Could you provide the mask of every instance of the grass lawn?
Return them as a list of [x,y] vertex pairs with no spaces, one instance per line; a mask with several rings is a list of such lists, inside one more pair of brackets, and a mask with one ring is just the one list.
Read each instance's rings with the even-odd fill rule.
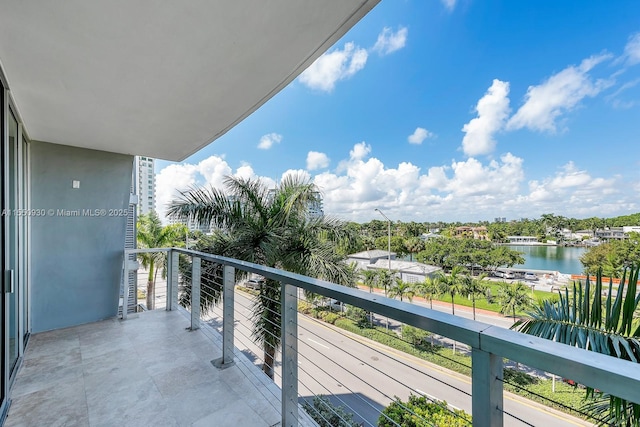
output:
[[[485,297],[480,296],[476,298],[476,308],[490,311],[500,313],[501,305],[496,302],[489,303]],[[532,296],[536,301],[538,303],[544,300],[555,298],[557,298],[557,293],[545,292],[547,291],[534,290]],[[460,295],[456,295],[454,300],[455,304],[468,307],[472,307],[473,303],[471,299]],[[495,301],[500,287],[499,282],[495,282],[489,282],[488,286]],[[443,295],[438,298],[433,300],[451,304],[451,297],[448,295]],[[523,312],[517,312],[517,315],[523,315]]]

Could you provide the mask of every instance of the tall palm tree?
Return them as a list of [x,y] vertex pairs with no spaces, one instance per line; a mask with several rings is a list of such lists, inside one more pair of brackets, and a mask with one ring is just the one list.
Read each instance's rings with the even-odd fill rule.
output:
[[[513,328],[525,333],[627,360],[640,363],[640,322],[634,316],[640,307],[640,297],[636,297],[640,266],[625,270],[615,298],[613,296],[613,285],[610,279],[606,300],[602,301],[603,287],[601,270],[597,274],[593,292],[588,277],[584,286],[574,283],[572,296],[567,289],[564,294],[559,292],[559,299],[555,302],[545,301],[528,314],[527,318],[513,325]],[[603,425],[624,426],[640,426],[640,404],[626,401],[617,397],[604,394],[597,396],[592,389],[587,389],[587,396],[594,398],[585,405],[585,409],[594,414]]]
[[378,274],[377,281],[378,285],[382,286],[386,297],[389,289],[392,285],[394,280],[395,271],[386,269],[386,270],[380,269],[382,270],[378,270]]
[[472,298],[473,320],[476,320],[476,297],[479,295],[485,295],[486,290],[487,286],[484,280],[487,276],[487,275],[483,273],[479,277],[475,278],[469,276],[463,277],[464,290],[464,294]]
[[465,286],[463,280],[465,269],[460,266],[454,266],[448,276],[441,272],[438,272],[438,279],[441,284],[444,291],[443,293],[447,293],[451,296],[452,314],[455,315],[455,306],[454,299],[456,295],[464,293]]
[[364,285],[368,287],[370,292],[372,292],[377,282],[378,275],[378,271],[374,270],[370,270],[364,269],[360,271],[360,277],[362,280]]
[[[344,262],[337,249],[340,242],[350,237],[344,223],[328,217],[312,218],[307,215],[307,206],[318,199],[317,187],[301,175],[287,175],[275,189],[270,189],[262,180],[226,177],[224,181],[225,189],[200,188],[185,192],[170,204],[168,214],[184,218],[190,218],[201,223],[211,223],[215,228],[212,239],[219,254],[225,256],[347,285],[354,284],[353,270]],[[281,284],[268,278],[261,288],[254,302],[252,314],[254,338],[263,345],[264,352],[263,371],[273,379],[275,357],[281,342]]]
[[410,255],[410,261],[413,261],[413,254],[419,253],[425,249],[425,244],[423,240],[417,237],[411,237],[406,239],[403,243],[406,249]]
[[534,304],[530,294],[530,288],[521,282],[511,283],[502,282],[498,291],[498,301],[501,306],[501,313],[505,314],[508,313],[513,313],[514,324],[516,321],[516,311],[525,310],[531,308]]
[[427,276],[423,283],[416,285],[415,290],[415,294],[429,301],[431,310],[433,308],[432,303],[433,299],[438,297],[442,292],[440,282],[438,276],[433,277]]
[[389,298],[394,298],[399,297],[401,302],[405,296],[410,302],[411,302],[415,294],[415,290],[413,284],[406,282],[402,281],[402,278],[396,277],[394,282],[390,288],[388,294]]
[[[186,226],[178,224],[163,226],[158,215],[154,210],[149,213],[140,216],[137,225],[137,242],[139,248],[159,248],[177,246],[183,246],[187,231]],[[148,310],[154,310],[154,299],[155,283],[158,270],[161,269],[163,277],[166,273],[166,254],[159,252],[154,253],[139,253],[138,257],[142,263],[143,267],[148,270],[146,301],[146,306]]]

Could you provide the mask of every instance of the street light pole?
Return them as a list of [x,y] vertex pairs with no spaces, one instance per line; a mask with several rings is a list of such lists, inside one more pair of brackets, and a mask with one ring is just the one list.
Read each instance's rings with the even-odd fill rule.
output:
[[[387,220],[388,224],[388,270],[389,278],[391,278],[391,221],[380,209],[376,208],[375,210],[379,213]],[[386,317],[386,328],[388,331],[389,327],[389,319],[390,318]],[[385,283],[385,298],[387,295],[387,286]]]
[[377,208],[374,210],[378,212],[387,220],[388,224],[388,267],[389,273],[391,270],[391,221],[382,211]]

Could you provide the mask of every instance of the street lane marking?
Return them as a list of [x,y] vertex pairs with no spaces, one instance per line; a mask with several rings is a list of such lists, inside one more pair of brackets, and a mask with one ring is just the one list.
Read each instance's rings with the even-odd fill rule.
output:
[[307,341],[310,341],[326,349],[330,349],[331,348],[318,342],[310,338],[306,338],[309,340]]
[[[419,389],[413,389],[419,394],[423,395],[434,402],[443,403],[444,401],[433,396]],[[451,404],[447,403],[447,407],[448,407],[454,410],[459,410],[461,409]]]
[[[421,361],[414,356],[411,358],[407,354],[379,344],[372,340],[370,340],[352,333],[350,334],[340,334],[349,338],[366,346],[379,349],[382,352],[397,356],[397,357],[431,370],[437,371],[444,375],[467,384],[471,385],[470,379],[462,374],[455,373],[453,374],[444,368],[439,366],[432,362]],[[526,402],[524,397],[515,398],[505,394],[504,393],[503,398],[525,406],[537,411],[543,412],[553,417],[576,426],[583,427],[590,424],[583,420],[581,423],[568,418],[571,415],[557,414],[546,409],[543,404],[535,402],[539,406],[535,406]],[[336,333],[340,333],[326,325],[322,322],[315,319],[302,316],[301,318],[309,322],[317,325],[329,331]],[[346,332],[346,331],[334,326],[341,331]]]

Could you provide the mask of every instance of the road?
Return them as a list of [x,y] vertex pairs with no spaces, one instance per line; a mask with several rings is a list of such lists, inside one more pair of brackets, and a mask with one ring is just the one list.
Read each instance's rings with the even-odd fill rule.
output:
[[[410,393],[425,394],[471,413],[471,386],[470,379],[360,337],[353,336],[332,326],[300,314],[299,319],[299,394],[304,399],[319,394],[329,395],[334,403],[344,406],[366,425],[375,426],[381,410],[397,396],[406,400]],[[524,422],[505,414],[505,426],[543,426],[548,427],[574,425],[591,425],[572,417],[505,393],[504,404],[505,412],[516,416]],[[251,301],[243,292],[236,292],[236,346],[251,358],[259,362],[263,351],[250,340],[250,313]],[[276,367],[276,383],[280,384],[280,363]],[[214,319],[214,326],[219,325]]]

